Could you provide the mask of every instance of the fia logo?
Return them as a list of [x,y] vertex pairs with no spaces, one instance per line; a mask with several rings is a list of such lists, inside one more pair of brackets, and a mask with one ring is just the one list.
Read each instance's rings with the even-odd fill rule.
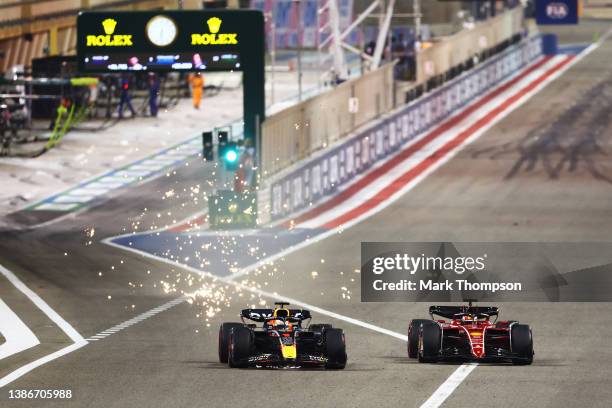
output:
[[557,2],[547,4],[546,9],[546,14],[549,18],[554,19],[563,19],[567,17],[569,13],[568,7],[565,3]]

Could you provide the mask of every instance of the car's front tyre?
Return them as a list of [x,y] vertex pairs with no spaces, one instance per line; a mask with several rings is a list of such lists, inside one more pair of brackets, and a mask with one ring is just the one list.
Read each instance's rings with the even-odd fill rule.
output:
[[421,325],[431,323],[431,320],[423,319],[414,319],[410,321],[408,329],[408,341],[407,346],[408,354],[409,358],[417,358],[418,356],[419,337],[420,329]]
[[326,353],[328,360],[325,366],[326,369],[344,369],[347,362],[346,345],[343,331],[341,329],[333,328],[329,328],[324,331]]
[[253,338],[252,331],[248,328],[243,326],[241,327],[236,327],[231,331],[230,342],[228,357],[228,363],[231,368],[244,368],[248,367],[248,359],[251,355],[251,351],[253,347]]
[[241,323],[222,323],[219,330],[218,339],[218,353],[220,362],[226,364],[228,363],[229,342],[232,329],[245,326]]
[[522,324],[514,324],[511,328],[511,351],[516,354],[518,358],[511,361],[516,365],[528,365],[532,364],[534,352],[533,351],[533,341],[531,329],[528,325]]
[[442,328],[438,324],[432,321],[428,321],[427,323],[422,323],[419,336],[418,361],[421,363],[434,363],[438,361],[441,345]]

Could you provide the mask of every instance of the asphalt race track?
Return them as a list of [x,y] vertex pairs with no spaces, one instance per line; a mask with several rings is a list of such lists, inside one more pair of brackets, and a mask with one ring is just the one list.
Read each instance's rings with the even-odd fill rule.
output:
[[[608,39],[592,52],[389,207],[349,229],[287,255],[265,272],[248,277],[249,284],[377,327],[367,327],[313,312],[315,322],[328,322],[345,330],[349,362],[345,371],[228,369],[217,360],[217,329],[221,321],[235,321],[240,308],[274,300],[216,281],[214,290],[221,294],[218,310],[209,311],[210,303],[184,302],[105,335],[22,376],[0,389],[1,406],[158,407],[371,407],[418,407],[428,400],[459,366],[455,364],[420,364],[407,358],[404,337],[409,319],[426,316],[427,304],[361,303],[359,289],[360,243],[364,241],[612,241],[612,74],[610,67],[612,40]],[[204,202],[194,203],[192,187],[198,183],[200,197],[210,190],[203,176],[212,170],[195,159],[173,172],[125,191],[60,222],[33,229],[16,229],[0,231],[0,261],[86,339],[190,292],[199,287],[212,288],[212,279],[100,242],[107,237],[174,223],[202,209]],[[586,406],[609,407],[612,400],[612,352],[607,341],[612,335],[612,306],[608,304],[500,304],[503,318],[521,320],[533,327],[536,354],[533,366],[481,365],[472,370],[445,401],[444,407],[571,407]],[[37,359],[70,345],[73,341],[40,309],[1,274],[0,296],[31,329],[42,344],[0,361],[0,378]],[[69,401],[8,401],[9,389],[71,389],[74,397]]]

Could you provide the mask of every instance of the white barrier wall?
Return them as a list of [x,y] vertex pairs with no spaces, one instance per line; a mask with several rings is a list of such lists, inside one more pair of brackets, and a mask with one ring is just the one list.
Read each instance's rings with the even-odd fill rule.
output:
[[447,83],[408,105],[387,115],[375,124],[353,134],[337,145],[319,153],[270,183],[269,202],[270,217],[261,217],[273,220],[286,217],[336,193],[338,189],[369,169],[373,165],[399,150],[402,145],[441,122],[455,111],[542,55],[542,39],[538,36],[529,38],[487,61],[481,65]]
[[[341,84],[332,90],[319,95],[272,115],[263,122],[261,144],[263,177],[267,178],[292,164],[308,157],[313,153],[334,143],[358,127],[392,110],[394,106],[393,87],[393,64],[388,64],[358,78]],[[349,111],[349,101],[352,97],[357,101],[359,107],[356,112]]]
[[451,36],[439,38],[430,48],[419,51],[417,58],[417,83],[422,83],[433,77],[444,74],[449,70],[488,49],[504,42],[524,31],[524,7],[516,7],[490,19],[477,23],[473,29],[464,29]]

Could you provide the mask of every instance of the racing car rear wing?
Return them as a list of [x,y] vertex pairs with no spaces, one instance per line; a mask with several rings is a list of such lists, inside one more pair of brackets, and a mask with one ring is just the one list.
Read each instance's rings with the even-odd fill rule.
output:
[[498,316],[499,312],[499,307],[483,306],[430,306],[429,310],[429,314],[433,317],[435,315],[445,318],[449,319],[453,319],[457,315],[469,313],[483,317],[489,317]]
[[[274,309],[243,309],[241,312],[241,317],[257,322],[264,322],[274,318]],[[311,319],[310,311],[302,309],[289,309],[289,315],[288,317],[302,321],[304,320]]]

